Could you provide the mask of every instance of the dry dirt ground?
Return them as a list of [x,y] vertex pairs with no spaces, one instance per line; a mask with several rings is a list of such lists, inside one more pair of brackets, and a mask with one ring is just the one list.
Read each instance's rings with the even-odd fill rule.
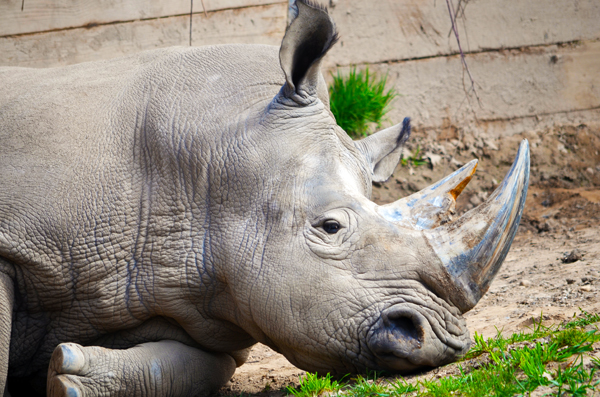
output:
[[[551,129],[495,140],[455,134],[445,141],[432,141],[423,133],[414,137],[405,152],[405,157],[414,156],[417,149],[427,164],[414,167],[412,163],[399,167],[388,182],[375,187],[373,195],[376,202],[382,203],[391,201],[419,190],[453,171],[472,158],[478,158],[480,162],[476,176],[458,201],[457,215],[481,203],[498,184],[512,162],[521,139],[527,138],[531,146],[531,183],[524,213],[519,230],[504,264],[487,293],[473,310],[465,315],[471,334],[476,332],[490,338],[500,330],[506,334],[521,331],[532,325],[532,318],[539,318],[542,314],[545,323],[557,323],[568,319],[581,309],[591,313],[600,313],[600,131],[582,125],[578,127]],[[284,357],[262,345],[256,345],[252,351],[247,363],[238,369],[229,384],[220,391],[220,395],[284,396],[286,385],[298,385],[298,377],[305,372],[291,365]],[[449,370],[440,368],[418,376],[444,376]],[[562,260],[575,250],[580,259],[567,263]]]

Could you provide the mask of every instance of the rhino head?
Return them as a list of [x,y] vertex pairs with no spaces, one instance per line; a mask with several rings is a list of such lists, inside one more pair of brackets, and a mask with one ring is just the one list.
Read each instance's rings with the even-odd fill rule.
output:
[[[286,83],[249,130],[261,140],[260,149],[249,147],[248,152],[260,151],[240,172],[259,205],[238,219],[239,246],[252,247],[250,265],[238,267],[230,281],[239,310],[236,320],[253,338],[281,352],[294,364],[306,370],[345,373],[374,369],[401,372],[449,363],[468,351],[470,340],[463,314],[473,308],[489,287],[508,251],[516,232],[524,206],[529,176],[529,152],[527,140],[521,143],[515,161],[503,182],[485,203],[453,221],[452,216],[456,199],[472,177],[478,162],[474,160],[444,179],[417,193],[381,207],[370,200],[372,182],[387,180],[399,162],[402,145],[410,134],[410,120],[354,142],[337,124],[329,108],[326,85],[320,71],[320,61],[337,38],[334,24],[325,10],[306,1],[297,1],[294,9],[296,17],[288,28],[278,55]],[[246,219],[256,220],[255,245],[249,242]],[[256,156],[262,159],[263,168],[257,170]],[[255,174],[269,175],[259,184]]]

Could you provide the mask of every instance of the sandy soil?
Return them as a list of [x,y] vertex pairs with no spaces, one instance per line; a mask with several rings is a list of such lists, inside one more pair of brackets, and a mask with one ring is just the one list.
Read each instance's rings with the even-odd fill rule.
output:
[[[600,313],[600,131],[590,131],[585,125],[573,128],[535,132],[496,141],[483,138],[470,137],[434,143],[425,136],[417,136],[407,149],[406,156],[414,154],[418,145],[429,165],[417,167],[399,167],[389,181],[376,187],[373,195],[376,202],[388,202],[419,190],[453,171],[473,157],[480,158],[478,173],[457,206],[457,212],[461,213],[481,203],[498,184],[514,158],[519,140],[529,138],[532,154],[531,183],[521,226],[503,266],[487,293],[473,310],[465,315],[471,334],[476,332],[487,337],[493,336],[500,330],[507,335],[532,326],[532,318],[543,316],[545,323],[555,323],[567,320],[582,309],[592,313]],[[221,390],[220,395],[250,394],[264,396],[283,396],[287,385],[297,385],[299,376],[305,372],[291,365],[284,357],[262,345],[257,345],[253,349],[247,363],[239,368],[229,384]],[[440,368],[418,376],[442,376],[452,370]],[[569,263],[562,260],[573,251],[581,258]]]

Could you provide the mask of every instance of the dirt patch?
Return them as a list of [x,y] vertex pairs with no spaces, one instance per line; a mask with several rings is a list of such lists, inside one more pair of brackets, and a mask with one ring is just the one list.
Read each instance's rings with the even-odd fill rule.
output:
[[[473,310],[465,315],[471,334],[476,332],[486,337],[493,337],[499,331],[509,334],[532,327],[532,319],[542,316],[545,324],[557,323],[567,320],[582,309],[592,313],[600,313],[600,131],[594,131],[582,126],[529,133],[493,141],[483,138],[471,137],[437,142],[417,133],[405,153],[407,157],[413,155],[417,148],[428,164],[420,166],[399,166],[389,181],[374,188],[374,200],[379,203],[389,202],[417,191],[440,179],[473,158],[480,159],[477,173],[459,200],[457,207],[459,213],[477,206],[497,187],[513,160],[520,141],[527,137],[531,146],[531,184],[520,228],[502,268],[487,293]],[[286,385],[298,385],[298,378],[305,373],[291,365],[285,358],[260,343],[253,350],[247,363],[239,368],[229,384],[221,390],[221,395],[251,394],[258,396],[286,396]],[[438,378],[452,374],[457,369],[452,365],[431,370],[419,377]],[[578,250],[580,259],[570,262],[564,259],[574,250]]]

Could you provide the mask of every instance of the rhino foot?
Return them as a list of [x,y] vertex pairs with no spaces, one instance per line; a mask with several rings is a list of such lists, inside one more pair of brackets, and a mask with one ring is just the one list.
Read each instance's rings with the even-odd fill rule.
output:
[[55,397],[118,396],[176,396],[207,395],[217,390],[230,379],[236,368],[235,360],[230,355],[208,353],[174,341],[165,341],[145,343],[129,349],[120,350],[91,346],[86,347],[73,343],[61,343],[54,351],[50,362],[47,385],[49,396]]
[[52,383],[51,389],[48,396],[57,397],[61,396],[68,397],[80,397],[84,396],[81,385],[78,381],[74,382],[66,376],[61,375],[55,377]]
[[54,351],[50,362],[47,385],[49,396],[56,397],[106,396],[119,394],[122,380],[118,378],[114,370],[123,366],[119,362],[123,359],[121,352],[94,346],[86,347],[73,343],[62,343]]

